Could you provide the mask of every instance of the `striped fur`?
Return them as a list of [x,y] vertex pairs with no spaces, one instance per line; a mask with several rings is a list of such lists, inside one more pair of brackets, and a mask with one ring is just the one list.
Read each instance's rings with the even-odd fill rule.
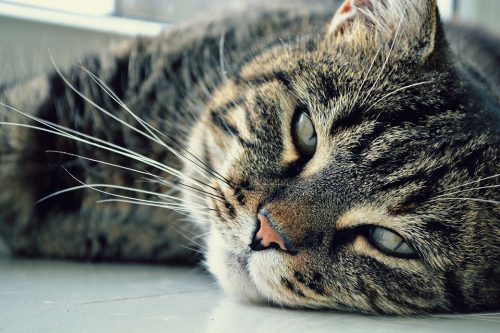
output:
[[[270,302],[291,307],[354,310],[372,313],[405,314],[494,310],[500,308],[499,147],[498,40],[474,31],[441,25],[434,1],[359,0],[347,0],[332,19],[335,7],[295,11],[279,10],[178,28],[157,38],[137,40],[107,55],[88,57],[83,66],[114,91],[112,95],[86,71],[76,67],[62,76],[56,73],[3,90],[1,101],[11,107],[142,154],[133,158],[53,134],[5,124],[0,128],[0,183],[6,188],[0,196],[0,232],[15,254],[83,259],[176,261],[194,257],[186,248],[196,247],[204,252],[207,266],[228,293],[258,302]],[[396,231],[416,249],[420,257],[414,259],[397,258],[380,252],[366,239],[367,226],[380,226]],[[250,246],[257,227],[257,212],[263,207],[269,212],[274,224],[293,246],[293,251],[270,250],[255,252]],[[291,123],[297,109],[309,112],[319,139],[315,154],[309,161],[302,158],[292,142]],[[39,198],[81,183],[110,185],[65,193],[35,204]],[[2,115],[3,121],[35,126],[37,122],[8,108]],[[103,193],[134,197],[128,200],[96,205]],[[166,214],[154,193],[174,196],[167,204],[175,211]],[[102,107],[142,132],[111,119],[95,106]],[[152,127],[147,127],[125,110],[126,106]],[[131,193],[115,186],[130,186],[143,192]],[[47,149],[73,154],[46,154]],[[143,207],[130,204],[140,199]]]

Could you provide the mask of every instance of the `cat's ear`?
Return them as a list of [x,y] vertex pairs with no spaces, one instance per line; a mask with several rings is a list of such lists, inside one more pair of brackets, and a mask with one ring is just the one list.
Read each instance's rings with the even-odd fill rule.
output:
[[337,40],[344,40],[368,46],[374,46],[369,44],[391,44],[397,37],[398,49],[417,54],[425,61],[436,49],[436,45],[441,46],[440,42],[444,40],[436,0],[345,0],[338,10],[328,26],[328,37]]

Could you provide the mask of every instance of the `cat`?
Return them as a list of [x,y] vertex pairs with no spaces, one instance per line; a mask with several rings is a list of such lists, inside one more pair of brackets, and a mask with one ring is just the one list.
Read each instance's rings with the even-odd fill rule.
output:
[[3,88],[0,157],[0,232],[14,255],[97,260],[189,262],[200,260],[197,251],[203,253],[203,261],[227,293],[248,300],[297,308],[334,309],[398,315],[450,312],[492,311],[500,307],[499,113],[499,40],[478,30],[442,25],[435,0],[345,0],[337,9],[333,4],[294,11],[278,9],[178,27],[155,38],[138,38],[106,53],[85,58],[81,65],[64,72],[58,70],[30,81]]

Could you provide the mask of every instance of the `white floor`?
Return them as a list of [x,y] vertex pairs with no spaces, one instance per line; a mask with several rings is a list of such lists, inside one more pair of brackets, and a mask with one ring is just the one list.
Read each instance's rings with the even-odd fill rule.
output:
[[261,332],[265,333],[292,332],[439,332],[500,332],[500,314],[487,314],[460,316],[441,316],[426,318],[402,318],[372,317],[340,313],[296,311],[262,307],[245,304],[224,297],[208,274],[196,269],[141,265],[109,264],[84,264],[80,263],[22,260],[3,257],[0,261],[0,332],[190,332]]

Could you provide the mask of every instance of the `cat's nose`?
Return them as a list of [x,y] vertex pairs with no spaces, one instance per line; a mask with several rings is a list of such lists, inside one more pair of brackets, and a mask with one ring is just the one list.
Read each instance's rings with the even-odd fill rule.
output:
[[266,212],[262,211],[258,213],[257,220],[258,218],[257,228],[256,232],[255,232],[250,246],[252,250],[256,251],[260,251],[274,248],[275,249],[280,249],[284,251],[289,251],[290,249],[289,243],[283,235],[275,229],[271,223],[269,216]]

